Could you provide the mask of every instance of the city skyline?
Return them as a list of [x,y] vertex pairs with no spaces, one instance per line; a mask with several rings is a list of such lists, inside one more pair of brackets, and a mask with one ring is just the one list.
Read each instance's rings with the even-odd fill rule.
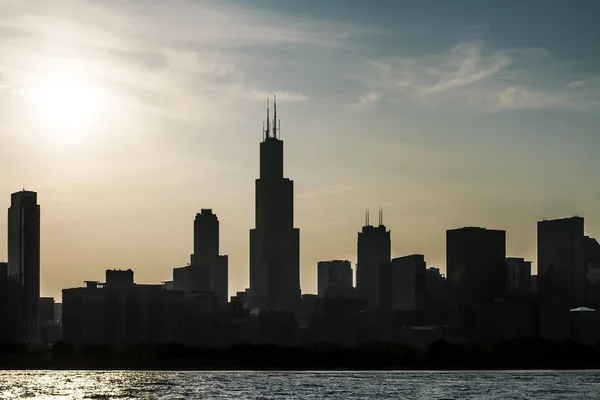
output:
[[[221,221],[221,248],[229,257],[229,294],[249,286],[248,230],[254,226],[254,179],[259,175],[258,148],[265,98],[277,93],[285,151],[285,174],[295,181],[295,225],[300,231],[302,293],[316,293],[317,261],[336,259],[356,261],[356,235],[363,225],[364,209],[384,208],[384,223],[391,231],[392,257],[424,253],[428,265],[446,270],[445,230],[468,226],[506,230],[506,256],[530,259],[536,272],[536,221],[578,214],[586,218],[586,235],[600,237],[596,200],[600,194],[597,163],[599,108],[597,57],[591,51],[594,28],[582,14],[593,14],[594,3],[571,11],[564,2],[543,9],[562,23],[560,28],[536,18],[534,10],[516,10],[471,7],[461,18],[440,6],[427,11],[411,2],[368,10],[351,0],[346,12],[335,16],[330,3],[308,10],[292,4],[178,2],[178,7],[153,7],[134,2],[126,6],[64,1],[34,8],[9,2],[0,17],[0,47],[7,56],[0,61],[0,169],[5,172],[0,183],[0,207],[9,208],[10,194],[24,187],[39,193],[38,203],[42,206],[41,295],[60,298],[60,290],[103,275],[105,268],[135,269],[138,282],[168,281],[173,267],[185,265],[193,246],[193,216],[203,208],[212,208]],[[500,17],[511,18],[517,28],[510,33],[498,27]],[[0,260],[6,260],[6,230],[0,230]],[[532,21],[526,41],[519,33],[528,18]],[[392,28],[392,15],[406,23],[400,28]],[[156,22],[166,29],[164,37],[157,37]],[[176,23],[186,29],[171,32],[167,27]],[[0,213],[0,226],[7,226],[6,213]],[[439,26],[435,23],[440,14],[449,18]]]

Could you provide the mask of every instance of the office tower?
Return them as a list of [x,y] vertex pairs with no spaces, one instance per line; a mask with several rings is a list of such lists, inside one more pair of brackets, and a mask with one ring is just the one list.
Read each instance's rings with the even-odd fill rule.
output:
[[481,302],[504,296],[506,292],[506,232],[501,230],[491,230],[475,227],[467,227],[447,231],[447,277],[451,297],[460,304],[470,307],[476,306]]
[[585,304],[586,278],[584,227],[584,219],[579,217],[551,220],[538,221],[538,259],[539,293],[542,298],[554,301],[559,299],[565,308],[575,308]]
[[35,342],[38,338],[38,312],[40,292],[40,208],[37,202],[37,192],[23,191],[11,194],[11,205],[8,211],[8,274],[9,296],[8,303],[10,316],[9,321],[10,336],[13,340],[27,342]]
[[216,265],[219,252],[219,221],[216,215],[212,213],[212,209],[201,209],[201,212],[196,215],[194,222],[194,253],[191,257],[191,266],[210,265]]
[[380,300],[379,305],[382,310],[394,312],[397,311],[408,311],[413,312],[420,311],[424,311],[425,307],[426,285],[426,262],[423,255],[416,254],[392,259],[389,263],[383,263],[380,267]]
[[379,297],[379,270],[381,264],[389,262],[391,258],[391,239],[390,232],[383,223],[382,212],[380,208],[379,213],[379,226],[373,226],[369,224],[369,214],[367,210],[366,217],[365,226],[362,227],[362,231],[358,233],[357,256],[358,260],[357,267],[356,287],[358,296],[368,301],[370,307],[378,307]]
[[584,239],[584,245],[587,283],[586,303],[589,307],[598,308],[600,305],[600,245],[596,239],[591,237],[585,236]]
[[348,297],[352,296],[353,287],[352,284],[353,282],[352,269],[350,261],[344,260],[333,260],[329,261],[321,261],[317,263],[318,275],[318,297]]
[[507,269],[507,291],[509,295],[525,296],[531,294],[531,261],[526,261],[522,258],[510,257],[506,259]]
[[4,262],[0,262],[0,342],[4,342],[8,339],[7,335],[8,319],[8,309],[7,305],[8,297],[8,263]]
[[219,307],[223,308],[227,306],[228,300],[228,255],[219,255],[218,258],[217,263],[214,274],[211,274],[211,290],[216,294]]
[[202,209],[196,216],[194,222],[194,251],[191,257],[191,265],[173,269],[173,289],[187,292],[194,291],[210,291],[216,294],[219,306],[224,308],[227,303],[228,293],[228,256],[219,254],[219,219],[210,209]]
[[262,142],[260,144],[260,176],[255,182],[255,228],[250,230],[250,283],[252,308],[266,310],[296,311],[300,302],[299,247],[299,229],[294,228],[294,214],[293,181],[284,177],[283,162],[283,142],[278,136],[276,112],[276,103],[274,103],[274,117],[271,124],[269,117],[269,108],[267,104],[267,121]]

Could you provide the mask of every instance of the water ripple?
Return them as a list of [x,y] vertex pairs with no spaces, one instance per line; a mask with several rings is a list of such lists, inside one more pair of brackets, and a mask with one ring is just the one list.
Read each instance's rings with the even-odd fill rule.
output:
[[443,400],[466,399],[518,400],[523,399],[589,399],[600,398],[600,372],[595,371],[581,372],[532,371],[480,372],[465,371],[445,372],[362,372],[355,371],[335,372],[163,372],[129,371],[1,371],[0,376],[0,399],[60,400],[69,399],[114,400],[242,399],[400,399],[434,399]]

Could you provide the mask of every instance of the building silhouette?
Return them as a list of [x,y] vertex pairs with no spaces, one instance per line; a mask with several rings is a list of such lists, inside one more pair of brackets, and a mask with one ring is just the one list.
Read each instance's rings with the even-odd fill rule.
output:
[[570,337],[570,315],[569,310],[585,305],[586,299],[586,276],[584,230],[584,219],[580,217],[572,217],[560,219],[539,221],[537,225],[537,232],[538,292],[540,300],[539,327],[541,337],[549,339],[564,339]]
[[357,263],[356,284],[357,294],[361,299],[366,299],[370,307],[377,307],[379,302],[379,272],[381,264],[389,262],[391,258],[391,239],[390,232],[383,223],[382,212],[380,208],[379,213],[379,222],[378,226],[372,226],[369,222],[369,214],[367,210],[365,225],[358,234],[357,253],[358,262]]
[[447,231],[447,278],[449,301],[447,313],[447,319],[449,323],[457,328],[469,341],[479,341],[490,338],[495,328],[494,322],[495,318],[494,303],[496,299],[506,296],[507,288],[506,271],[506,232],[501,230],[492,230],[476,227],[467,227]]
[[426,263],[424,255],[415,254],[392,259],[390,262],[381,264],[380,269],[380,300],[379,304],[381,309],[392,312],[403,311],[401,312],[421,313],[420,320],[424,322],[425,310],[426,286]]
[[464,305],[473,306],[483,301],[505,296],[507,291],[506,268],[506,232],[502,230],[492,230],[476,227],[467,227],[447,231],[447,278],[453,299]]
[[8,297],[8,263],[4,262],[0,262],[0,342],[6,341],[8,339],[8,335],[7,331],[8,327],[8,303],[7,305]]
[[351,263],[347,260],[331,260],[329,261],[320,261],[317,263],[318,285],[318,297],[351,297],[353,293],[353,279]]
[[219,254],[219,219],[210,209],[202,209],[196,216],[194,222],[194,251],[190,258],[190,265],[173,269],[173,289],[186,292],[196,291],[213,292],[217,297],[220,308],[226,307],[228,296],[228,256]]
[[514,295],[522,296],[531,294],[531,266],[532,262],[521,258],[510,257],[506,259],[507,269],[507,294]]
[[38,315],[40,292],[40,207],[37,203],[37,192],[23,190],[12,194],[11,199],[11,205],[8,211],[8,289],[9,335],[11,339],[26,342],[36,342],[39,336],[38,327]]
[[586,236],[584,238],[584,243],[587,283],[586,304],[592,307],[596,308],[600,307],[600,243],[594,238]]
[[538,260],[539,292],[542,297],[561,297],[567,307],[572,308],[584,305],[585,301],[586,273],[584,243],[584,220],[581,216],[561,219],[538,221]]
[[283,142],[278,136],[278,121],[276,117],[276,103],[274,103],[274,116],[271,124],[269,114],[269,108],[267,103],[267,120],[263,140],[260,144],[260,176],[255,182],[255,228],[250,230],[250,284],[252,308],[269,311],[286,311],[293,312],[298,309],[301,296],[299,274],[299,229],[294,228],[294,206],[293,181],[284,177],[284,162]]

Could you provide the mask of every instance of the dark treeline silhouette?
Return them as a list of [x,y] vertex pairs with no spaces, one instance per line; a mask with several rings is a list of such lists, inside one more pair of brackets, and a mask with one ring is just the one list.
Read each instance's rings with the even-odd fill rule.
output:
[[76,348],[64,342],[59,342],[50,347],[29,347],[20,343],[0,343],[0,368],[5,369],[137,369],[160,370],[334,370],[338,369],[361,370],[434,370],[563,369],[600,369],[600,345],[586,346],[569,341],[551,341],[535,339],[517,339],[484,345],[438,341],[425,350],[402,345],[377,342],[365,343],[355,348],[344,348],[325,343],[310,347],[292,347],[272,345],[253,345],[242,343],[224,349],[193,347],[177,344],[143,345],[122,350],[117,350],[105,345]]

